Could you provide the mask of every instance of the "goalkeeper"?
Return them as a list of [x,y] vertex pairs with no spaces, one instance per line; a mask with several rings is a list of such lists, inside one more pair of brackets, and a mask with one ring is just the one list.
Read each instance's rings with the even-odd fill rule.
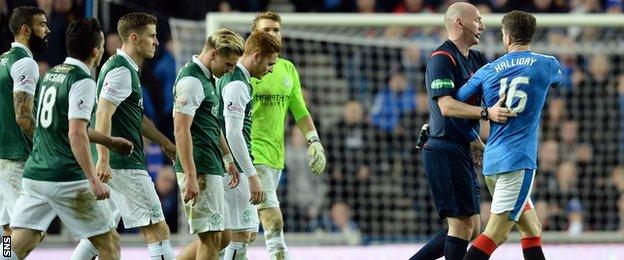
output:
[[[308,143],[309,164],[314,174],[322,174],[325,168],[326,160],[322,146],[312,118],[308,111],[303,97],[298,73],[293,64],[285,59],[279,57],[271,72],[261,79],[252,79],[253,94],[252,123],[252,153],[254,161],[266,198],[258,206],[258,211],[261,223],[265,231],[266,246],[271,259],[288,259],[287,248],[284,241],[283,228],[283,218],[280,209],[276,191],[284,164],[284,144],[285,118],[288,111],[292,114],[298,127],[307,139]],[[275,36],[281,40],[281,19],[278,13],[272,12],[265,12],[259,14],[253,21],[252,31],[263,31]],[[310,194],[310,196],[320,196],[317,194]]]

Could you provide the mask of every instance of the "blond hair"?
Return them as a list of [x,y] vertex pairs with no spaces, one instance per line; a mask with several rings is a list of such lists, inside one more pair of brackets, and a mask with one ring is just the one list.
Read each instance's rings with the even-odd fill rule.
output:
[[275,12],[271,11],[267,11],[258,14],[253,21],[252,30],[256,30],[257,25],[258,21],[262,20],[263,19],[268,19],[276,22],[280,24],[281,26],[281,19],[280,15]]
[[239,56],[243,54],[244,50],[244,41],[242,37],[236,33],[228,29],[223,28],[218,30],[208,37],[204,46],[202,52],[206,52],[213,49],[217,51],[217,53],[223,56],[228,56],[234,54]]
[[256,52],[260,53],[261,56],[271,55],[275,53],[281,53],[282,44],[277,38],[266,32],[253,31],[247,39],[245,43],[245,48],[244,55],[250,55]]

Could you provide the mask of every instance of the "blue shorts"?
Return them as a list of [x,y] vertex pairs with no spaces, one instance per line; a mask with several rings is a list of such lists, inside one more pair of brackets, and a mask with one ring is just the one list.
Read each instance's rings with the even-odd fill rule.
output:
[[452,140],[447,140],[436,138],[430,138],[423,148],[422,157],[425,171],[438,213],[441,218],[452,217],[465,217],[480,214],[480,190],[472,158],[468,144]]

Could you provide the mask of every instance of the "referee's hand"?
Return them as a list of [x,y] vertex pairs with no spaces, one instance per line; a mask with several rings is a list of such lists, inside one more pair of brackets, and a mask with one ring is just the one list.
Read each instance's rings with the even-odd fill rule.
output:
[[517,114],[507,107],[506,106],[506,102],[507,94],[503,93],[499,99],[496,104],[491,107],[487,108],[488,112],[488,119],[494,122],[499,123],[505,123],[509,117],[517,117]]
[[473,162],[477,165],[482,165],[483,161],[483,154],[485,147],[484,143],[482,142],[480,138],[476,139],[470,143],[470,147],[471,153],[473,157]]

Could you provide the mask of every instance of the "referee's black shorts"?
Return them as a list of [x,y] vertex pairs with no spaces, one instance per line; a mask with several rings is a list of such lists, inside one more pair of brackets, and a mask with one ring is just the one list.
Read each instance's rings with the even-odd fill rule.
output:
[[431,137],[423,147],[422,155],[424,167],[428,181],[440,218],[453,217],[467,217],[480,213],[480,188],[476,174],[468,143],[463,143],[453,140],[449,140]]

